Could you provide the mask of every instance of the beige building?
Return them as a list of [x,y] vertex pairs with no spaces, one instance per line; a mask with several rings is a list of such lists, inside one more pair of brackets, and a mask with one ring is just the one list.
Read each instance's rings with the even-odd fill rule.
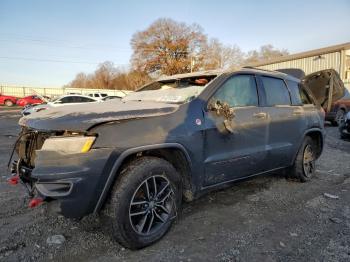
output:
[[350,42],[347,43],[323,48],[300,53],[284,56],[264,62],[256,63],[251,66],[269,70],[274,70],[286,68],[298,68],[303,70],[307,74],[326,69],[333,68],[340,74],[341,78],[350,91]]

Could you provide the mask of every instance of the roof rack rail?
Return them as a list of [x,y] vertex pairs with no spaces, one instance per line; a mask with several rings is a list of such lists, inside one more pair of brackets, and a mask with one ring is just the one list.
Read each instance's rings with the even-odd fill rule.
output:
[[251,69],[263,71],[269,72],[273,72],[276,70],[271,70],[259,68],[251,66],[244,66],[241,68]]
[[259,70],[272,73],[271,72],[283,74],[291,76],[296,78],[301,79],[305,77],[305,73],[302,69],[296,68],[287,68],[272,70],[263,69],[250,66],[245,66],[241,68],[243,68],[250,69]]

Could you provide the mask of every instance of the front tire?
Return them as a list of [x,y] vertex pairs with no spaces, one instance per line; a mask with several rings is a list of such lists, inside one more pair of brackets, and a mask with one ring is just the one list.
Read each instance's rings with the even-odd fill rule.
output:
[[314,176],[316,169],[315,160],[316,162],[316,147],[314,142],[311,137],[307,136],[308,137],[305,137],[303,142],[299,150],[294,163],[289,173],[290,177],[295,178],[301,181],[302,182],[306,182],[310,180]]
[[106,208],[107,215],[110,219],[112,226],[114,238],[122,245],[131,249],[139,249],[150,245],[162,238],[170,228],[177,214],[177,210],[180,208],[182,192],[181,179],[174,167],[166,160],[154,157],[142,157],[130,163],[121,173],[120,177],[117,181],[112,190],[110,200]]

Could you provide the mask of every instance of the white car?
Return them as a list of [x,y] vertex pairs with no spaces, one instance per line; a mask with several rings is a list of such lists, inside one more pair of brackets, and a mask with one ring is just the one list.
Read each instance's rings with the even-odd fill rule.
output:
[[32,113],[44,110],[48,108],[49,107],[58,107],[63,106],[68,104],[70,105],[74,104],[91,103],[101,102],[100,100],[93,97],[91,97],[83,95],[64,95],[53,100],[48,102],[49,103],[28,107],[27,107],[22,110],[22,115],[28,115]]
[[98,93],[89,93],[88,96],[91,97],[101,100],[102,99],[105,97],[109,96],[108,95],[107,93],[102,93],[96,92]]

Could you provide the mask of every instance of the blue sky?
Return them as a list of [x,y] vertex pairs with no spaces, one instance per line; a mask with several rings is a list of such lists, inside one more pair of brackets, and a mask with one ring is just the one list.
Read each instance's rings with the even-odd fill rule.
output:
[[11,84],[31,86],[61,86],[71,81],[78,72],[94,72],[98,63],[108,60],[127,68],[132,50],[129,43],[134,32],[146,29],[155,20],[162,17],[167,17],[190,24],[195,23],[201,25],[208,36],[217,38],[227,45],[236,44],[244,51],[258,48],[265,44],[272,44],[278,48],[285,48],[294,53],[346,42],[350,42],[350,0],[304,1],[300,0],[286,1],[267,1],[183,0],[178,1],[138,0],[113,1],[51,0],[0,0],[0,84]]

